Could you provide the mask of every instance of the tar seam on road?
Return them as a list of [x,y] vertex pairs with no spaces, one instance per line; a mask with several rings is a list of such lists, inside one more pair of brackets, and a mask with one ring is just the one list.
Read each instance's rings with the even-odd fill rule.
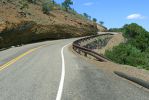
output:
[[13,59],[1,66],[0,67],[0,71],[15,63],[16,62],[20,59],[34,51],[42,47],[43,46],[41,46],[31,49],[24,53]]
[[64,53],[64,48],[71,44],[71,43],[68,44],[62,47],[61,52],[62,65],[62,69],[60,82],[57,94],[56,99],[57,100],[61,100],[62,92],[63,92],[63,88],[65,76],[65,66]]

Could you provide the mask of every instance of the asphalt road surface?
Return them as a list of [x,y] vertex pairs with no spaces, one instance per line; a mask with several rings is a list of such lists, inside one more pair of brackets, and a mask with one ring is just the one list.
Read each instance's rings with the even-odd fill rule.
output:
[[74,54],[69,48],[69,43],[73,42],[76,39],[68,39],[64,40],[50,41],[26,45],[20,47],[16,47],[8,49],[9,50],[0,51],[0,100],[149,100],[149,92],[143,89],[138,87],[130,82],[121,78],[117,77],[113,74],[107,73],[99,68],[98,65],[91,64],[90,62]]

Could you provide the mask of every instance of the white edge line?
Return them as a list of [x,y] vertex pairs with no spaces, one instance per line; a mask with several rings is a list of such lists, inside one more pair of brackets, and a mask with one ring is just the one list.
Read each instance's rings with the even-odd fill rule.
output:
[[56,99],[57,100],[61,100],[62,92],[63,92],[63,88],[65,76],[65,65],[64,54],[63,50],[64,52],[64,48],[71,44],[71,43],[68,44],[62,47],[61,52],[62,65],[62,69],[60,82],[57,94]]

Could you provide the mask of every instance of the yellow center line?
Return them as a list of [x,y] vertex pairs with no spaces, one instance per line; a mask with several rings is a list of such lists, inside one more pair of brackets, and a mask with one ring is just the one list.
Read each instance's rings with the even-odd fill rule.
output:
[[11,65],[18,61],[20,59],[34,51],[44,46],[40,46],[32,49],[31,49],[24,53],[13,59],[9,61],[1,66],[0,67],[0,71],[1,71]]

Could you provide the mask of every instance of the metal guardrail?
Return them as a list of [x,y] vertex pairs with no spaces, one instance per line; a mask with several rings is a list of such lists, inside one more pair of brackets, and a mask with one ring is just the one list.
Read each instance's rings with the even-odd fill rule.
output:
[[102,55],[88,48],[82,47],[80,44],[81,42],[94,38],[98,36],[110,35],[114,35],[109,33],[107,34],[102,34],[94,35],[83,38],[80,39],[73,42],[73,48],[77,53],[81,54],[81,52],[85,54],[83,55],[87,57],[87,55],[90,55],[97,59],[98,61],[105,62],[111,60]]
[[[82,51],[84,54],[84,56],[90,55],[94,57],[99,61],[104,62],[109,61],[111,60],[102,55],[97,53],[98,52],[93,51],[90,49],[80,46],[80,43],[83,41],[87,41],[85,40],[91,39],[98,36],[108,35],[106,34],[98,34],[100,35],[95,35],[87,37],[77,40],[73,42],[73,49],[80,54]],[[119,76],[129,80],[146,88],[149,89],[149,82],[148,81],[144,81],[144,80],[133,77],[130,76],[124,73],[120,72],[114,71],[115,74]],[[113,34],[108,33],[108,34],[113,35]]]

